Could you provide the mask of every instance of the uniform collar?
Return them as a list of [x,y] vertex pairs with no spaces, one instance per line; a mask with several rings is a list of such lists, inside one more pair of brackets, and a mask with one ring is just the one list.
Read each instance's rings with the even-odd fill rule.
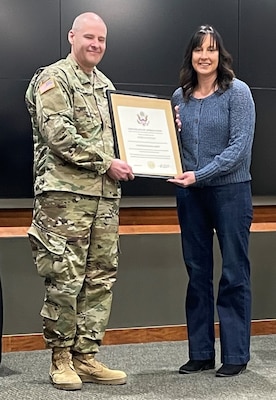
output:
[[94,74],[94,78],[95,79],[91,80],[91,77],[86,74],[80,67],[70,54],[68,54],[67,58],[66,58],[74,70],[79,79],[82,84],[85,84],[93,82],[95,88],[101,88],[107,86],[106,82],[101,79],[99,71],[96,66],[92,69],[92,74]]

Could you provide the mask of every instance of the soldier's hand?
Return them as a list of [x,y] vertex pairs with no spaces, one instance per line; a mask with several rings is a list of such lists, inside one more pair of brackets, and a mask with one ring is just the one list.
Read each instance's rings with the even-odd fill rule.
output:
[[110,168],[107,171],[108,176],[114,180],[121,180],[125,181],[132,180],[134,179],[134,175],[131,166],[128,165],[125,161],[118,159],[114,159],[111,164]]

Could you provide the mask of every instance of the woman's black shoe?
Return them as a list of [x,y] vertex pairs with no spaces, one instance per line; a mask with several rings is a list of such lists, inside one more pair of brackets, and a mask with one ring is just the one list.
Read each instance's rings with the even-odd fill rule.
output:
[[236,365],[230,364],[224,364],[217,370],[216,375],[216,377],[230,377],[239,375],[243,372],[244,372],[247,366],[247,364]]
[[208,359],[206,360],[190,360],[185,364],[180,367],[179,372],[181,374],[188,374],[197,373],[205,370],[214,369],[215,367],[215,360],[213,359]]

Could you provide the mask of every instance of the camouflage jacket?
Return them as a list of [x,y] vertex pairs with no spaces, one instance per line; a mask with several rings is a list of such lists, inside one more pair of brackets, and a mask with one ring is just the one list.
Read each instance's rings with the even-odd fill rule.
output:
[[30,83],[26,93],[26,102],[31,118],[33,130],[34,152],[34,191],[36,195],[46,191],[65,191],[87,195],[112,198],[121,196],[120,184],[110,179],[106,173],[114,156],[114,146],[106,93],[107,89],[115,89],[109,79],[95,67],[91,77],[84,73],[70,55],[65,58],[49,66],[39,69],[35,74]]

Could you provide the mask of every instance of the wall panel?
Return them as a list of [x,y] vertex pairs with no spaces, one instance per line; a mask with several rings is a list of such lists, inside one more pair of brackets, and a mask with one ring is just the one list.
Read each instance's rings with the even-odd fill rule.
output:
[[240,49],[240,75],[251,87],[262,88],[276,88],[276,76],[275,72],[276,62],[276,55],[274,50],[275,46],[275,26],[276,4],[275,0],[265,0],[259,1],[245,0],[241,0],[240,13],[240,22],[239,27],[240,37],[239,41]]
[[[2,151],[0,162],[0,199],[32,198],[32,151],[31,128],[24,101],[24,96],[27,85],[36,68],[66,56],[69,50],[67,34],[76,15],[86,11],[94,11],[100,14],[106,22],[109,30],[107,52],[99,68],[111,78],[118,89],[155,93],[169,97],[178,85],[178,75],[186,43],[197,25],[208,23],[213,24],[222,34],[226,46],[233,56],[236,75],[246,81],[252,87],[257,109],[257,125],[252,164],[253,188],[253,195],[270,196],[275,195],[276,190],[267,171],[276,171],[276,160],[271,151],[275,148],[273,128],[275,122],[273,108],[275,82],[274,72],[276,57],[272,50],[274,37],[273,28],[276,5],[275,0],[262,0],[262,2],[247,0],[172,0],[47,0],[47,8],[44,0],[0,0],[0,32],[3,39],[0,43],[1,60],[0,69],[1,98],[0,103],[0,147]],[[152,180],[137,178],[133,183],[123,183],[123,192],[125,196],[171,196],[175,193],[173,187],[160,179]],[[268,94],[262,89],[271,89]]]
[[[139,235],[121,235],[121,251],[118,276],[118,280],[114,286],[114,298],[110,321],[108,327],[113,329],[120,328],[178,325],[186,323],[184,310],[185,294],[188,279],[182,257],[180,234],[143,234]],[[42,320],[39,314],[43,303],[44,286],[43,281],[38,275],[32,260],[30,245],[27,237],[0,238],[0,272],[3,290],[4,318],[4,334],[9,335],[33,333],[40,333],[42,329]],[[276,232],[252,232],[250,242],[250,257],[252,268],[252,320],[272,319],[276,318],[275,304],[276,300],[275,283],[276,276],[274,248],[275,250]],[[215,237],[214,246],[214,280],[216,293],[221,272],[221,259],[217,241]]]
[[276,159],[275,155],[276,143],[275,127],[276,121],[276,114],[275,110],[276,102],[276,90],[270,89],[252,89],[253,95],[256,105],[257,112],[255,137],[253,147],[253,158],[251,172],[253,177],[252,184],[253,193],[258,193],[258,195],[264,196],[268,193],[272,195],[276,196]]
[[46,65],[57,60],[60,56],[59,0],[26,0],[0,0],[0,31],[1,35],[0,48],[1,55],[0,72],[0,79],[6,78],[13,79],[30,79],[34,72],[39,66]]

